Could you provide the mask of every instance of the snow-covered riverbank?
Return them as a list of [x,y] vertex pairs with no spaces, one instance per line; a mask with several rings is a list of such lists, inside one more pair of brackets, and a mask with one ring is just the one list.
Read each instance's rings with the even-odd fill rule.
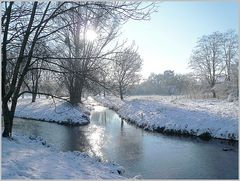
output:
[[124,101],[111,97],[103,98],[105,97],[95,97],[95,100],[101,103],[105,106],[115,110],[123,118],[145,129],[154,130],[165,133],[174,134],[180,134],[219,138],[224,139],[231,139],[238,140],[238,103],[236,102],[231,103],[229,102],[218,100],[193,100],[182,98],[173,98],[157,96],[139,97],[129,97]]
[[78,106],[74,107],[69,103],[63,100],[55,99],[38,98],[34,103],[31,102],[31,98],[26,98],[22,99],[19,99],[16,110],[15,115],[17,117],[29,119],[33,119],[51,122],[55,122],[60,124],[77,125],[84,125],[89,123],[89,116],[90,112],[86,107],[82,106]]
[[38,137],[18,135],[14,135],[14,139],[2,138],[2,179],[125,179],[119,173],[124,171],[122,167],[116,164],[104,162],[100,162],[98,158],[89,157],[87,154],[79,152],[61,152],[50,146],[42,139]]

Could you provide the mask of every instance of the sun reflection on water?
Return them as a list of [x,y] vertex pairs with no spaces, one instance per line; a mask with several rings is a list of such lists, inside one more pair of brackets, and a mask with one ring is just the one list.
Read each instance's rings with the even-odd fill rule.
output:
[[91,134],[89,138],[89,142],[91,150],[91,154],[94,156],[96,156],[100,158],[103,158],[102,148],[104,140],[104,129],[105,128],[94,125],[92,125],[89,131],[91,132]]

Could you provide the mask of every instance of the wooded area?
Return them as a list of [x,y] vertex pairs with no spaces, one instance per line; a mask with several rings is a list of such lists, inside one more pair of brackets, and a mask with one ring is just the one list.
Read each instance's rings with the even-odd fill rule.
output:
[[[109,83],[114,81],[106,80],[107,67],[115,68],[111,65],[116,63],[118,57],[131,56],[130,54],[138,54],[134,50],[126,51],[124,49],[126,42],[118,42],[117,37],[120,26],[130,19],[139,20],[146,20],[150,18],[150,14],[154,11],[155,5],[153,2],[143,6],[141,2],[35,2],[31,3],[27,2],[2,2],[2,30],[3,34],[2,45],[2,106],[5,128],[2,136],[10,136],[12,131],[12,124],[18,98],[25,93],[32,93],[32,100],[34,103],[37,94],[41,94],[52,95],[60,97],[64,95],[70,97],[69,101],[74,105],[81,102],[83,90],[87,89],[93,92],[98,89],[106,89],[116,93],[123,89],[119,84],[114,85]],[[89,36],[89,32],[94,32],[97,37]],[[131,76],[135,76],[135,72],[130,72]],[[113,78],[115,76],[107,76]],[[124,63],[128,62],[125,59]]]

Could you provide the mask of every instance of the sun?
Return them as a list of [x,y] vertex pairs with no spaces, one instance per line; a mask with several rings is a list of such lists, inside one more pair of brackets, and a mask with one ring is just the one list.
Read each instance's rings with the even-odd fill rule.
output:
[[86,39],[89,41],[94,41],[97,37],[97,33],[96,32],[92,30],[88,30],[86,33]]

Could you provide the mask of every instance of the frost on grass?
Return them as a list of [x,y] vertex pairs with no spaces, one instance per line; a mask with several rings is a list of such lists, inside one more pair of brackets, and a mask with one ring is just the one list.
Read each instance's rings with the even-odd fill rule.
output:
[[89,111],[86,107],[82,106],[73,106],[69,103],[63,100],[55,99],[49,99],[43,98],[37,99],[37,101],[33,103],[32,103],[30,98],[27,98],[23,99],[19,99],[16,110],[15,115],[17,117],[23,118],[40,120],[44,121],[60,123],[60,124],[77,125],[81,125],[88,124],[89,122]]
[[116,100],[111,97],[103,98],[105,97],[96,97],[95,99],[104,105],[117,111],[120,116],[121,117],[145,129],[158,131],[170,134],[179,134],[200,136],[204,138],[211,137],[217,138],[238,140],[238,126],[237,109],[238,107],[236,102],[230,102],[218,100],[192,100],[184,98],[176,98],[160,96],[138,96],[130,97],[124,101]]
[[118,173],[123,173],[124,169],[120,166],[116,164],[104,162],[100,162],[99,158],[94,158],[87,155],[87,154],[75,151],[73,152],[62,152],[57,150],[51,146],[46,143],[42,138],[38,137],[30,137],[19,135],[14,135],[14,139],[2,138],[2,179],[123,179],[125,178]]

